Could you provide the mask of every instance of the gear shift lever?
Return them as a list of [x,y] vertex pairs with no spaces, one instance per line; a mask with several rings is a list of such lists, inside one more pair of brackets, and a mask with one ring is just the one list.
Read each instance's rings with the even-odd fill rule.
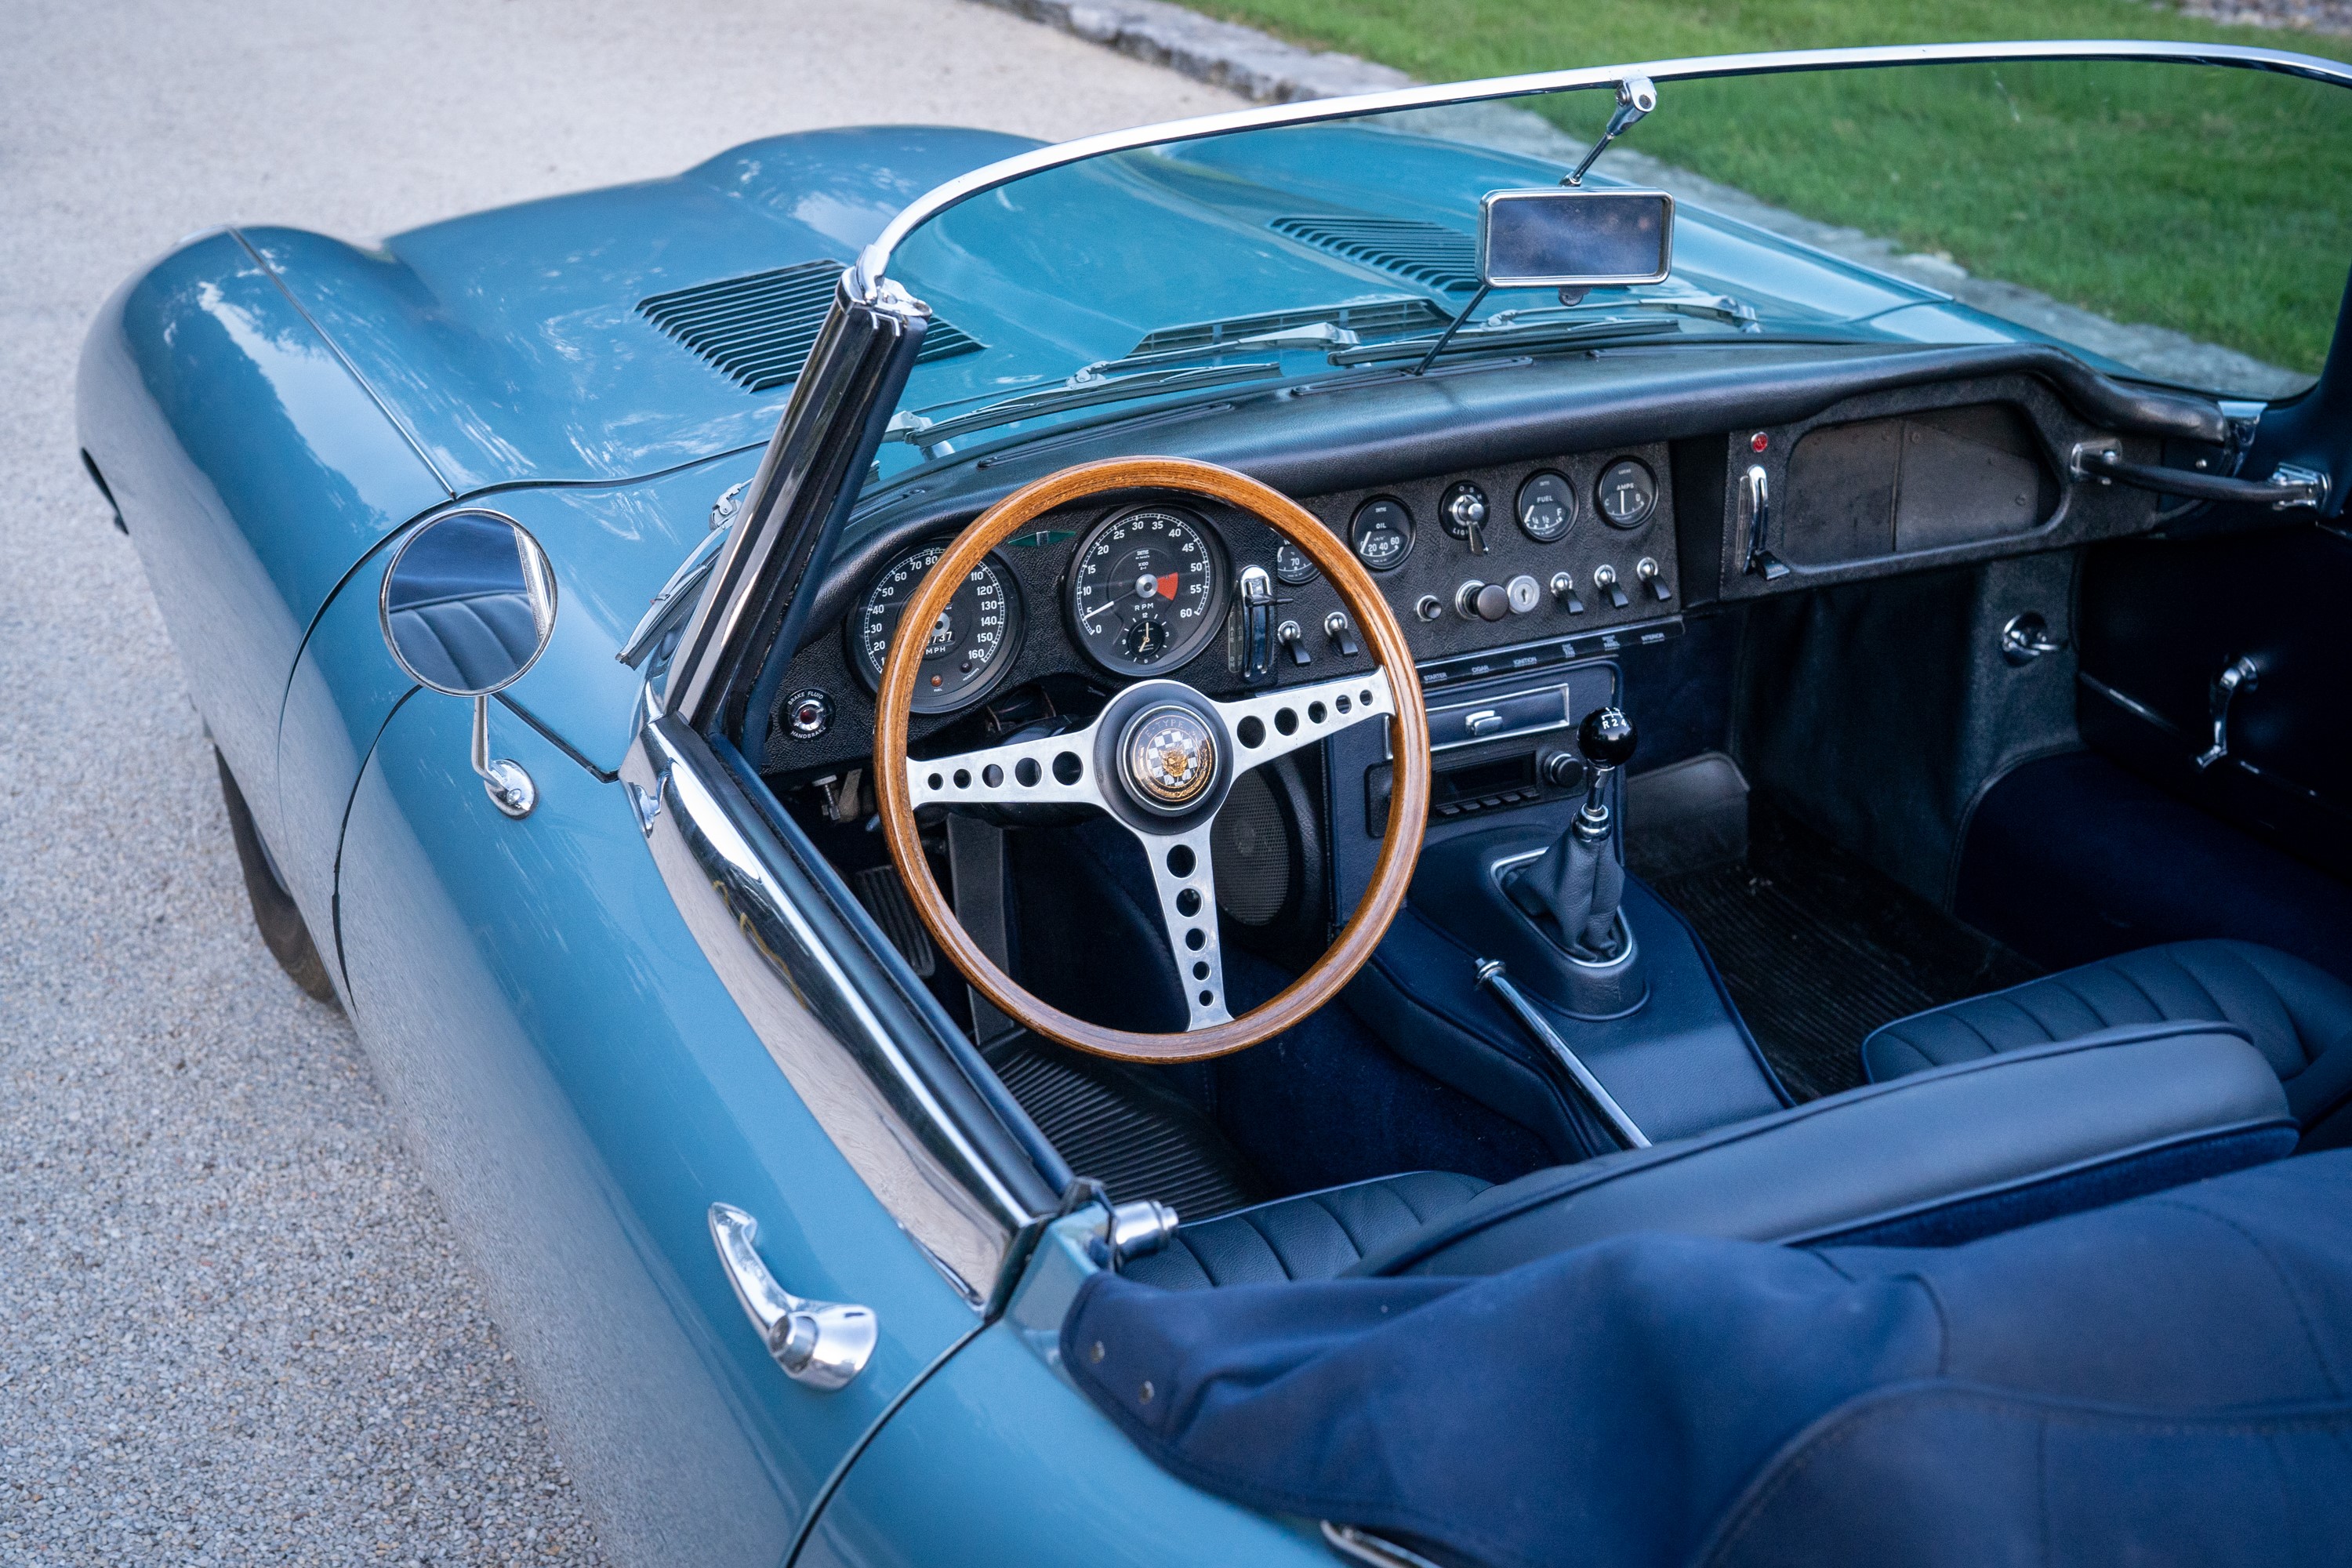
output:
[[1620,709],[1603,708],[1587,716],[1579,729],[1579,747],[1591,770],[1587,799],[1570,826],[1544,855],[1509,876],[1506,889],[1515,904],[1531,915],[1548,915],[1558,924],[1559,941],[1570,956],[1591,962],[1611,962],[1622,949],[1622,937],[1617,916],[1623,891],[1624,870],[1613,841],[1618,828],[1606,798],[1611,775],[1632,760],[1638,739],[1634,726]]

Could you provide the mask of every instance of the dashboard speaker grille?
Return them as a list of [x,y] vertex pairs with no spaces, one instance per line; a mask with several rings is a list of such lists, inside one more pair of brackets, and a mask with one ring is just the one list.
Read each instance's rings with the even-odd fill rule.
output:
[[1212,826],[1211,845],[1219,906],[1234,920],[1249,926],[1265,926],[1280,914],[1290,894],[1294,858],[1288,829],[1276,798],[1261,771],[1252,771],[1239,777]]
[[1316,215],[1275,217],[1267,226],[1276,232],[1360,265],[1383,270],[1427,287],[1450,291],[1468,291],[1478,288],[1476,245],[1473,235],[1437,224],[1411,220]]
[[[758,394],[795,380],[828,313],[844,263],[824,259],[701,284],[646,298],[635,308],[648,321],[747,390]],[[982,349],[982,344],[944,320],[931,319],[917,363],[928,363]]]

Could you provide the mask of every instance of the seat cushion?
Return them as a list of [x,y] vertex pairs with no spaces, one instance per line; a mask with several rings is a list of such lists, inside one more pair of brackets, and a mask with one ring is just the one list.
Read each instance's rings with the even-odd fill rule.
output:
[[2290,1108],[2306,1128],[2352,1096],[2352,988],[2300,959],[2255,943],[2208,939],[2147,948],[1897,1020],[1871,1034],[1862,1047],[1869,1079],[1883,1082],[1918,1071],[2128,1026],[2187,1022],[2233,1024],[2262,1052],[2286,1088]]
[[1335,1279],[1366,1255],[1450,1214],[1490,1184],[1476,1178],[1447,1172],[1420,1172],[1385,1177],[1282,1199],[1180,1226],[1163,1249],[1130,1261],[1121,1269],[1126,1277],[1171,1289]]

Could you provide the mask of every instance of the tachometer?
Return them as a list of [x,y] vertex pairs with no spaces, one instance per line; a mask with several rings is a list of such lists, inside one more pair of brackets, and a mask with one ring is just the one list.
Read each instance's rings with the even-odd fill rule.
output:
[[[1021,601],[1009,569],[992,554],[971,572],[929,633],[911,704],[915,712],[934,713],[955,710],[986,694],[1009,668],[1019,647],[1022,621]],[[948,546],[942,542],[924,545],[896,559],[876,577],[847,626],[852,661],[871,689],[877,687],[906,605]]]
[[1190,513],[1171,508],[1149,507],[1112,516],[1079,542],[1069,576],[1068,613],[1074,638],[1091,658],[1112,672],[1139,677],[1176,668],[1193,658],[1215,633],[1225,594],[1223,551],[1209,526]]

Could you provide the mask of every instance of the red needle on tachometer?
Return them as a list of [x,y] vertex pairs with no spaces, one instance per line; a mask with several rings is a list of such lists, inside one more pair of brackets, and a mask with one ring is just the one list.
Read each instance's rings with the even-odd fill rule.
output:
[[1155,582],[1158,595],[1160,598],[1172,600],[1176,595],[1180,579],[1180,574],[1171,573],[1157,576]]

